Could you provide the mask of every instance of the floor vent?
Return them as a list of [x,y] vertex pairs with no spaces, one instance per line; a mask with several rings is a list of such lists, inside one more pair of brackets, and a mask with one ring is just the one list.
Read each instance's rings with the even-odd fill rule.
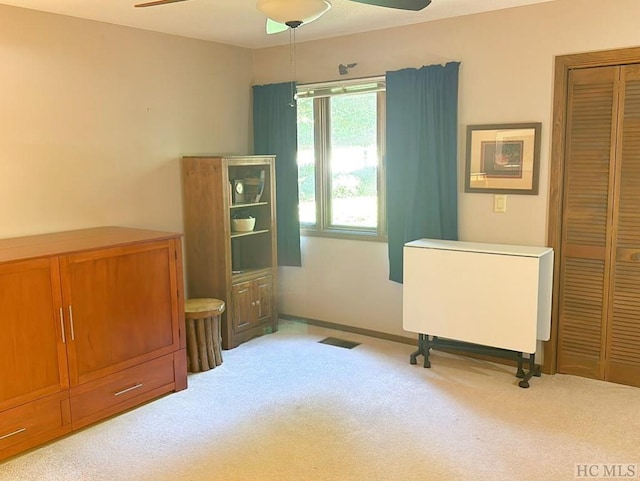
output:
[[347,349],[351,349],[359,345],[360,343],[345,340],[333,337],[328,337],[318,342]]

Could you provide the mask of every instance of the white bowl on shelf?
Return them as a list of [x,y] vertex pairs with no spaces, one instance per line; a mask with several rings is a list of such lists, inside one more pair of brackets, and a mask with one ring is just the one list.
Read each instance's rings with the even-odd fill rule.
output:
[[236,219],[231,219],[231,228],[233,232],[250,232],[254,230],[256,219],[252,217],[248,218]]

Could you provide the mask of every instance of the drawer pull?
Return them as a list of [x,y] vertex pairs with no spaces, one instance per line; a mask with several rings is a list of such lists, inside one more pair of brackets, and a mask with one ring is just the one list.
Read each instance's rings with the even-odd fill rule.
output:
[[113,394],[115,396],[119,396],[126,393],[142,387],[144,385],[141,383],[135,385],[124,389]]
[[17,430],[11,433],[9,433],[5,435],[0,436],[0,440],[4,440],[5,439],[21,433],[26,431],[26,428],[23,427],[23,428]]

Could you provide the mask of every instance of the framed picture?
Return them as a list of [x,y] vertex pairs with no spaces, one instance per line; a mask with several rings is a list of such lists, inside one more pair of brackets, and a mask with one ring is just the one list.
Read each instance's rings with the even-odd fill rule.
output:
[[540,140],[541,123],[519,123],[514,124],[469,125],[467,129],[466,163],[465,174],[465,192],[538,195]]

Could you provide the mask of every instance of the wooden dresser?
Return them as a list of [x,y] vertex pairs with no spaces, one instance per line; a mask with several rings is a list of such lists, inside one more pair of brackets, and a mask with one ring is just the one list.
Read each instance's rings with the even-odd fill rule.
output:
[[0,240],[0,460],[142,403],[168,392],[187,388],[181,241],[181,234],[117,227],[96,228]]

